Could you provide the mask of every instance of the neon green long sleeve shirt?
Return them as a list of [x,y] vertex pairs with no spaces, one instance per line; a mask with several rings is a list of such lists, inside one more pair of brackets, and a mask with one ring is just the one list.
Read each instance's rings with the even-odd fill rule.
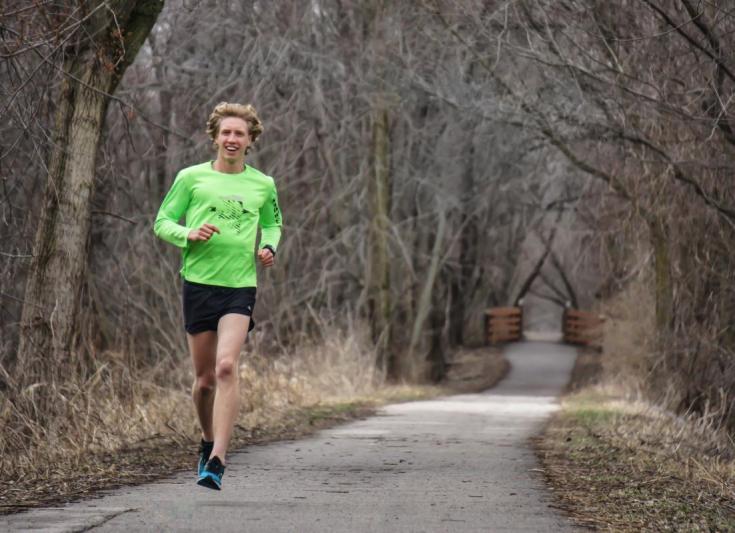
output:
[[[240,174],[228,174],[213,170],[211,161],[180,170],[163,201],[154,224],[154,232],[160,238],[182,248],[183,258],[181,273],[184,279],[193,282],[228,287],[253,287],[257,286],[255,258],[255,245],[258,225],[261,229],[260,248],[269,245],[275,250],[280,239],[282,220],[274,180],[248,165]],[[218,227],[221,233],[214,233],[208,241],[188,241],[187,235],[205,223],[209,223]],[[184,217],[184,226],[178,223]]]

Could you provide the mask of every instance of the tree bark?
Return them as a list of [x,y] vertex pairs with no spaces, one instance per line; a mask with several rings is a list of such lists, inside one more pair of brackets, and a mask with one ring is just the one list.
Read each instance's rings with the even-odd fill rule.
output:
[[[155,149],[154,170],[151,174],[150,200],[153,206],[160,201],[170,185],[169,180],[170,173],[168,162],[168,157],[171,139],[169,133],[166,129],[159,129],[155,134]],[[159,105],[159,112],[160,122],[170,127],[172,126],[172,94],[163,81],[165,77],[163,60],[155,63],[153,69],[156,81],[161,87],[158,91],[157,97]],[[150,41],[155,55],[166,57],[167,50],[155,50],[162,45],[152,35]]]
[[[59,95],[44,198],[34,242],[34,253],[26,286],[17,360],[20,382],[25,385],[40,383],[51,385],[60,378],[58,372],[62,365],[73,359],[80,295],[85,275],[90,228],[91,200],[95,184],[96,157],[109,97],[150,31],[163,5],[163,0],[109,3],[107,8],[94,11],[82,27],[80,40],[68,53],[63,66],[64,76]],[[88,40],[89,35],[100,37],[98,42]]]
[[465,167],[462,177],[461,207],[458,227],[462,228],[459,243],[459,266],[450,286],[450,294],[451,308],[449,320],[449,339],[451,344],[456,346],[463,344],[467,309],[474,293],[471,289],[474,275],[477,267],[479,224],[478,219],[472,208],[473,200],[477,194],[474,176],[474,159],[475,155],[474,128],[470,128],[465,147],[465,153],[463,158]]
[[373,338],[378,352],[377,359],[379,368],[385,371],[390,378],[395,378],[399,372],[395,356],[391,351],[391,333],[390,264],[388,244],[388,235],[390,228],[390,211],[391,189],[389,162],[389,121],[387,108],[379,105],[374,115],[373,132],[373,169],[368,182],[369,213],[370,219],[368,241],[369,249],[368,272],[368,301]]
[[[414,322],[412,329],[408,354],[408,359],[412,361],[414,352],[419,345],[425,321],[432,311],[432,295],[441,266],[440,257],[445,238],[446,228],[446,214],[442,208],[439,212],[438,225],[434,239],[429,266],[417,305]],[[443,355],[440,349],[436,349],[436,342],[432,344],[428,357],[430,377],[436,382],[443,375],[444,371]],[[436,323],[432,324],[436,327]],[[437,342],[437,339],[432,339]]]

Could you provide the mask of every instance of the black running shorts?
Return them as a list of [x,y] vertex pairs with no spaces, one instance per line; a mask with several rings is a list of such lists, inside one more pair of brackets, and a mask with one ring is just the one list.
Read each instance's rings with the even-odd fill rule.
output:
[[195,283],[184,280],[183,285],[183,308],[186,333],[194,334],[209,330],[216,331],[220,318],[226,314],[233,313],[250,316],[249,331],[253,329],[255,325],[252,315],[256,300],[256,287],[232,288]]

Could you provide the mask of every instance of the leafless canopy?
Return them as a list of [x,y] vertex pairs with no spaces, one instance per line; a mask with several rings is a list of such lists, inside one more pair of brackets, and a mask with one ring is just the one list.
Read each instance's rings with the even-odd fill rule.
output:
[[[212,156],[204,125],[213,105],[222,100],[254,103],[267,129],[248,162],[277,179],[286,226],[277,269],[263,277],[256,318],[261,325],[258,341],[265,349],[318,338],[325,324],[369,323],[383,369],[395,375],[440,378],[450,346],[481,341],[482,308],[511,302],[524,289],[560,303],[574,299],[583,307],[623,290],[632,277],[649,275],[656,301],[657,343],[650,363],[652,391],[674,387],[681,409],[719,401],[728,413],[735,380],[732,246],[735,208],[730,157],[735,141],[731,112],[735,67],[726,51],[732,49],[735,21],[727,2],[534,0],[504,1],[427,0],[412,2],[313,0],[306,2],[230,2],[170,0],[111,100],[96,169],[77,347],[92,358],[122,352],[136,365],[157,364],[184,353],[178,299],[178,254],[153,239],[149,225],[177,170]],[[74,57],[85,19],[95,14],[60,2],[40,1],[4,9],[0,19],[1,139],[0,239],[2,366],[12,370],[27,276],[35,253],[32,247],[53,142],[52,121],[64,57]],[[523,283],[543,253],[533,285]]]

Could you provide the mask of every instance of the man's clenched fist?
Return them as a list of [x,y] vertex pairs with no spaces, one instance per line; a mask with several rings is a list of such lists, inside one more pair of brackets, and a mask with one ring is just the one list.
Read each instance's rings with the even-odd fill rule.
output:
[[187,237],[189,241],[208,241],[212,236],[215,232],[220,233],[220,229],[212,224],[204,223],[200,228],[192,230]]
[[257,255],[260,262],[263,267],[269,267],[273,266],[274,262],[274,256],[272,252],[266,248],[258,250]]

